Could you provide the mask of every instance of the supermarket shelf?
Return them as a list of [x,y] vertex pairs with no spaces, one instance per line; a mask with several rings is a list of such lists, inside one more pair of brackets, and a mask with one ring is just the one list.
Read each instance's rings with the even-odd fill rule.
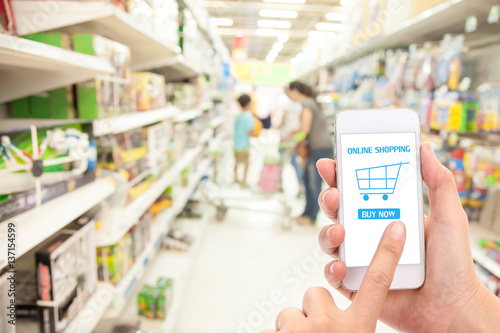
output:
[[154,110],[144,111],[107,118],[94,120],[93,123],[93,127],[94,137],[110,134],[118,134],[133,129],[149,125],[172,118],[178,114],[180,110],[172,106],[167,106],[167,107]]
[[[54,199],[38,207],[21,214],[9,220],[16,223],[17,235],[18,240],[16,257],[19,257],[38,245],[71,222],[93,207],[101,202],[114,192],[114,185],[106,179],[97,179],[97,180],[80,188]],[[5,262],[6,250],[4,253],[0,253],[0,268],[4,267]]]
[[213,108],[214,105],[213,102],[208,102],[200,104],[199,108],[203,111],[207,111]]
[[167,82],[173,82],[181,80],[189,79],[197,76],[201,74],[202,72],[200,68],[186,59],[183,55],[180,54],[174,57],[160,61],[153,66],[157,68],[156,71],[166,77]]
[[444,34],[451,33],[463,33],[466,19],[472,15],[476,15],[480,21],[487,16],[492,6],[498,3],[493,0],[476,1],[474,0],[448,0],[417,15],[397,25],[393,25],[391,29],[367,41],[357,45],[347,47],[339,54],[309,71],[298,76],[303,77],[307,77],[316,73],[323,67],[333,67],[346,62],[351,61],[380,49],[384,49],[407,46],[411,43],[422,43],[429,40],[438,40],[442,38]]
[[500,278],[500,264],[496,262],[492,259],[486,255],[486,251],[478,245],[479,239],[484,238],[489,240],[498,239],[500,236],[495,234],[491,231],[475,223],[470,223],[469,226],[472,253],[474,261],[499,278]]
[[160,213],[153,223],[151,234],[154,237],[141,255],[127,273],[119,284],[115,288],[108,283],[99,283],[110,287],[113,293],[113,306],[109,308],[103,315],[103,319],[113,319],[119,317],[126,305],[136,285],[142,278],[148,265],[154,258],[160,246],[163,239],[166,235],[172,223],[175,219],[177,215],[181,212],[211,164],[210,160],[206,159],[199,165],[198,170],[194,175],[189,184],[186,188],[182,189],[175,201],[174,205],[170,208],[166,209]]
[[200,144],[204,144],[206,143],[212,138],[213,134],[213,129],[211,128],[209,128],[202,132],[199,138],[199,142]]
[[77,119],[70,119],[66,120],[60,119],[15,119],[8,118],[6,119],[1,119],[0,126],[0,132],[3,133],[22,131],[28,131],[32,125],[36,126],[38,129],[73,124],[78,123],[82,124],[87,123],[91,123],[91,120]]
[[224,123],[225,120],[223,116],[218,116],[214,118],[210,124],[210,127],[214,129],[215,129]]
[[118,243],[120,240],[132,226],[136,224],[139,219],[181,172],[185,168],[190,165],[195,157],[202,151],[202,147],[198,146],[187,151],[181,159],[173,167],[154,183],[148,189],[125,208],[111,212],[109,223],[105,223],[103,227],[97,231],[96,244],[99,247],[107,246]]
[[226,134],[227,133],[223,132],[219,134],[211,141],[210,146],[210,152],[214,153],[215,152],[219,152],[219,151],[221,148],[224,140],[226,136]]
[[98,285],[94,293],[89,300],[85,303],[84,307],[70,323],[64,331],[66,333],[92,333],[101,318],[102,313],[109,307],[112,299],[110,296],[112,291],[109,285],[99,284]]
[[2,78],[0,82],[0,103],[12,100],[86,80],[102,74],[111,73],[113,69],[110,64],[101,59],[29,40],[0,33],[0,70]]
[[172,303],[168,311],[167,317],[164,321],[156,320],[152,320],[137,316],[137,306],[136,302],[130,302],[122,313],[120,321],[140,320],[141,324],[140,328],[144,331],[154,333],[173,332],[178,316],[194,266],[194,262],[200,248],[206,228],[210,219],[213,215],[213,210],[208,209],[202,218],[198,221],[190,219],[185,223],[197,239],[188,253],[178,253],[163,250],[159,252],[141,284],[155,284],[158,277],[163,276],[169,277],[174,279]]
[[[179,51],[178,46],[173,45],[154,31],[152,26],[148,26],[138,21],[129,14],[119,9],[111,3],[103,1],[46,1],[13,1],[15,18],[18,23],[18,33],[22,35],[45,31],[62,31],[70,33],[78,33],[85,32],[98,34],[117,41],[130,47],[132,55],[132,69],[137,70],[153,69],[160,62],[177,55]],[[47,18],[43,24],[34,24],[31,22],[38,22],[44,13]]]
[[174,119],[174,122],[184,122],[192,120],[199,117],[203,114],[203,110],[200,108],[196,108],[194,109],[180,112]]

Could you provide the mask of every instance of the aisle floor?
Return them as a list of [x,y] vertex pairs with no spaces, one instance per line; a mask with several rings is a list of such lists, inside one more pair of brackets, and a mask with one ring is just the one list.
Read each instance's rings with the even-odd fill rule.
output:
[[[328,222],[324,219],[319,222],[317,227],[295,227],[286,231],[282,227],[283,215],[260,211],[265,207],[266,211],[280,211],[282,206],[278,200],[262,200],[248,190],[236,189],[232,187],[227,194],[233,201],[228,212],[224,222],[210,222],[206,231],[177,321],[175,333],[237,333],[258,332],[265,328],[274,328],[275,319],[280,310],[289,306],[300,307],[303,295],[308,288],[314,286],[328,287],[323,275],[323,266],[331,259],[322,253],[317,244],[317,236],[321,225]],[[336,303],[342,308],[349,307],[349,302],[336,291],[332,291]],[[376,332],[395,332],[380,322]],[[262,207],[259,211],[254,207]]]

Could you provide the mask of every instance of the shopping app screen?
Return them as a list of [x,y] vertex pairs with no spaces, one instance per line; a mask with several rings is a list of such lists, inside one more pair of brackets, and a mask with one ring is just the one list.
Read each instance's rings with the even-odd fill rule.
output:
[[418,194],[416,147],[416,133],[380,133],[378,134],[341,134],[342,164],[343,211],[345,232],[345,252],[346,266],[351,267],[369,266],[384,231],[389,224],[397,220],[402,221],[406,226],[407,233],[405,247],[399,264],[420,264]]

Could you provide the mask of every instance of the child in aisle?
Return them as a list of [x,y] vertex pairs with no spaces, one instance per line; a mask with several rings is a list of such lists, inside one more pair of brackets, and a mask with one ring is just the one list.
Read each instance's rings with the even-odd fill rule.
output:
[[234,178],[236,183],[239,183],[238,178],[238,166],[243,163],[244,167],[244,177],[241,183],[243,187],[246,187],[246,179],[248,170],[249,162],[250,136],[255,136],[254,125],[254,120],[251,112],[252,108],[252,104],[250,96],[243,94],[238,99],[241,109],[241,113],[236,117],[234,125],[234,138],[235,172]]

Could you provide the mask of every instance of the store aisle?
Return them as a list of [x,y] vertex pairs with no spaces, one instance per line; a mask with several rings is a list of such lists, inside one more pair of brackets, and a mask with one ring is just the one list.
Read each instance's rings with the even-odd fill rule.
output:
[[[319,286],[328,287],[323,275],[323,267],[330,259],[321,252],[317,244],[318,227],[294,227],[289,232],[281,228],[282,216],[278,214],[264,213],[254,210],[240,209],[246,207],[265,207],[261,209],[280,211],[280,203],[275,200],[261,201],[260,197],[247,190],[233,190],[229,193],[238,208],[230,208],[223,223],[212,221],[209,225],[200,249],[177,322],[175,333],[242,333],[257,332],[265,328],[274,328],[274,321],[280,310],[289,306],[300,307],[304,292],[311,286]],[[344,309],[350,303],[335,291],[334,298],[338,305]],[[393,330],[380,323],[377,332],[393,332]]]

